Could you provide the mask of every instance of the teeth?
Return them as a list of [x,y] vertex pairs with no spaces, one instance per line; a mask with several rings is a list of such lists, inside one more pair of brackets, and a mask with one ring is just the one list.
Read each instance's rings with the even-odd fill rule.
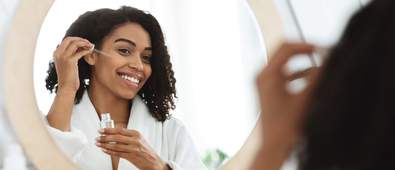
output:
[[140,80],[134,77],[132,77],[125,75],[121,75],[121,79],[122,78],[131,82],[137,84],[141,81]]

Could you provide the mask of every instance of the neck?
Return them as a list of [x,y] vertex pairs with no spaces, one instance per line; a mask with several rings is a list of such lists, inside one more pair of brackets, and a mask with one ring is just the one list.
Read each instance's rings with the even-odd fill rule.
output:
[[122,122],[127,123],[128,119],[129,121],[130,111],[129,106],[130,100],[124,99],[119,97],[115,95],[108,89],[104,87],[99,83],[97,81],[91,80],[90,85],[88,89],[88,95],[99,117],[100,117],[100,114],[107,112],[111,113],[111,117],[116,123],[118,122]]

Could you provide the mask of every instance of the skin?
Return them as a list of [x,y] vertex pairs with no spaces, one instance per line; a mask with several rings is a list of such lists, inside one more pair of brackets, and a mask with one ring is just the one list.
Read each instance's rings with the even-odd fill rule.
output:
[[[291,57],[298,54],[305,54],[312,53],[313,49],[313,46],[307,44],[289,43],[285,43],[275,52],[268,64],[259,74],[257,78],[257,83],[261,109],[261,120],[263,123],[263,144],[251,168],[253,170],[279,170],[284,162],[287,160],[291,152],[295,146],[300,140],[301,136],[301,127],[304,115],[303,113],[308,102],[316,78],[318,74],[318,68],[313,68],[306,71],[295,73],[290,75],[284,74],[284,67]],[[298,93],[290,93],[286,88],[290,80],[293,80],[297,78],[305,78],[308,83],[305,89]]]
[[[102,149],[105,153],[111,155],[114,170],[116,170],[118,166],[120,158],[126,159],[140,169],[155,170],[164,170],[169,169],[168,165],[153,151],[145,141],[141,134],[137,131],[126,129],[130,114],[129,106],[130,100],[134,98],[152,73],[152,69],[150,63],[150,58],[152,54],[150,36],[139,24],[133,23],[126,23],[117,27],[108,35],[104,38],[101,50],[102,52],[93,52],[93,45],[88,40],[77,37],[67,37],[54,52],[54,60],[58,78],[58,91],[47,117],[49,124],[53,127],[63,131],[70,131],[71,112],[74,105],[74,99],[79,86],[77,61],[82,58],[92,67],[90,86],[88,90],[88,94],[100,118],[99,113],[110,112],[112,118],[115,122],[116,128],[110,129],[105,129],[99,132],[102,134],[97,139],[97,146]],[[127,74],[132,75],[141,81],[137,84],[130,84],[130,82],[121,78],[120,74]],[[110,146],[108,142],[117,142]]]

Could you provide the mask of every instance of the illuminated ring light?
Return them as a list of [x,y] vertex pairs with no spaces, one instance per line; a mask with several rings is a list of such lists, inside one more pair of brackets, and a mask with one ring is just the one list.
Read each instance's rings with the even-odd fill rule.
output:
[[[43,123],[41,114],[37,105],[34,89],[33,78],[33,65],[36,43],[37,38],[42,24],[54,0],[20,0],[19,5],[6,35],[4,52],[3,79],[6,111],[10,122],[21,144],[30,160],[34,163],[35,167],[41,170],[75,170],[80,169],[63,154],[59,147],[57,147]],[[280,43],[283,39],[284,35],[280,17],[272,0],[250,0],[249,3],[256,17],[262,33],[265,34],[264,39],[269,55]],[[226,170],[235,169],[247,169],[252,160],[260,142],[260,123],[258,123],[242,147],[221,169]]]

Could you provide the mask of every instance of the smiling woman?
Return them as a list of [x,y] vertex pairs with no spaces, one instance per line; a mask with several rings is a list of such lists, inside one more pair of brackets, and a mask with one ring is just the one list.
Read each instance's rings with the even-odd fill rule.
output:
[[[87,12],[82,15],[70,26],[62,42],[54,52],[54,61],[50,63],[46,86],[49,90],[57,93],[47,116],[50,132],[59,146],[66,154],[72,160],[82,169],[117,169],[121,170],[132,169],[206,169],[201,161],[197,150],[183,124],[169,115],[170,109],[174,109],[174,97],[176,97],[175,82],[169,56],[160,26],[153,16],[135,8],[124,6],[116,10],[106,8]],[[110,113],[115,123],[115,128],[99,129],[99,118],[102,113]],[[103,52],[108,57],[101,57]]]
[[[149,3],[145,1],[136,1],[136,3],[123,3],[136,5],[142,9],[147,9],[157,17],[162,26],[171,58],[172,66],[175,72],[177,93],[176,108],[170,112],[175,117],[182,120],[196,142],[201,158],[205,160],[212,151],[219,150],[226,154],[228,158],[233,156],[241,147],[254,125],[257,114],[257,108],[253,99],[254,89],[254,76],[256,71],[265,61],[265,50],[257,27],[253,15],[245,2],[231,1],[227,2],[222,13],[217,14],[216,10],[221,4],[222,0],[211,2],[212,7],[200,6],[208,2],[185,1],[180,8],[169,2],[173,5],[147,8],[140,4]],[[85,1],[73,10],[67,6],[73,2],[57,0],[51,8],[42,26],[37,42],[34,69],[34,81],[37,98],[37,102],[41,112],[47,115],[55,95],[47,90],[45,82],[48,62],[52,60],[52,52],[61,41],[64,32],[78,16],[88,10],[94,10],[105,7],[118,8],[112,3],[96,4],[102,1],[92,4]],[[95,53],[103,57],[108,56],[107,51],[99,50],[96,43]],[[228,98],[229,92],[235,96],[239,96],[239,100]],[[214,168],[221,164],[215,163],[205,163]],[[231,34],[233,41],[226,41]],[[221,121],[221,126],[217,126],[224,117],[227,121]],[[165,11],[172,9],[171,14]],[[86,79],[82,84],[89,83]],[[159,2],[149,2],[154,5]],[[207,9],[203,13],[200,9]],[[226,107],[230,104],[234,107]],[[219,20],[223,20],[220,25]],[[119,5],[123,4],[117,1]]]

